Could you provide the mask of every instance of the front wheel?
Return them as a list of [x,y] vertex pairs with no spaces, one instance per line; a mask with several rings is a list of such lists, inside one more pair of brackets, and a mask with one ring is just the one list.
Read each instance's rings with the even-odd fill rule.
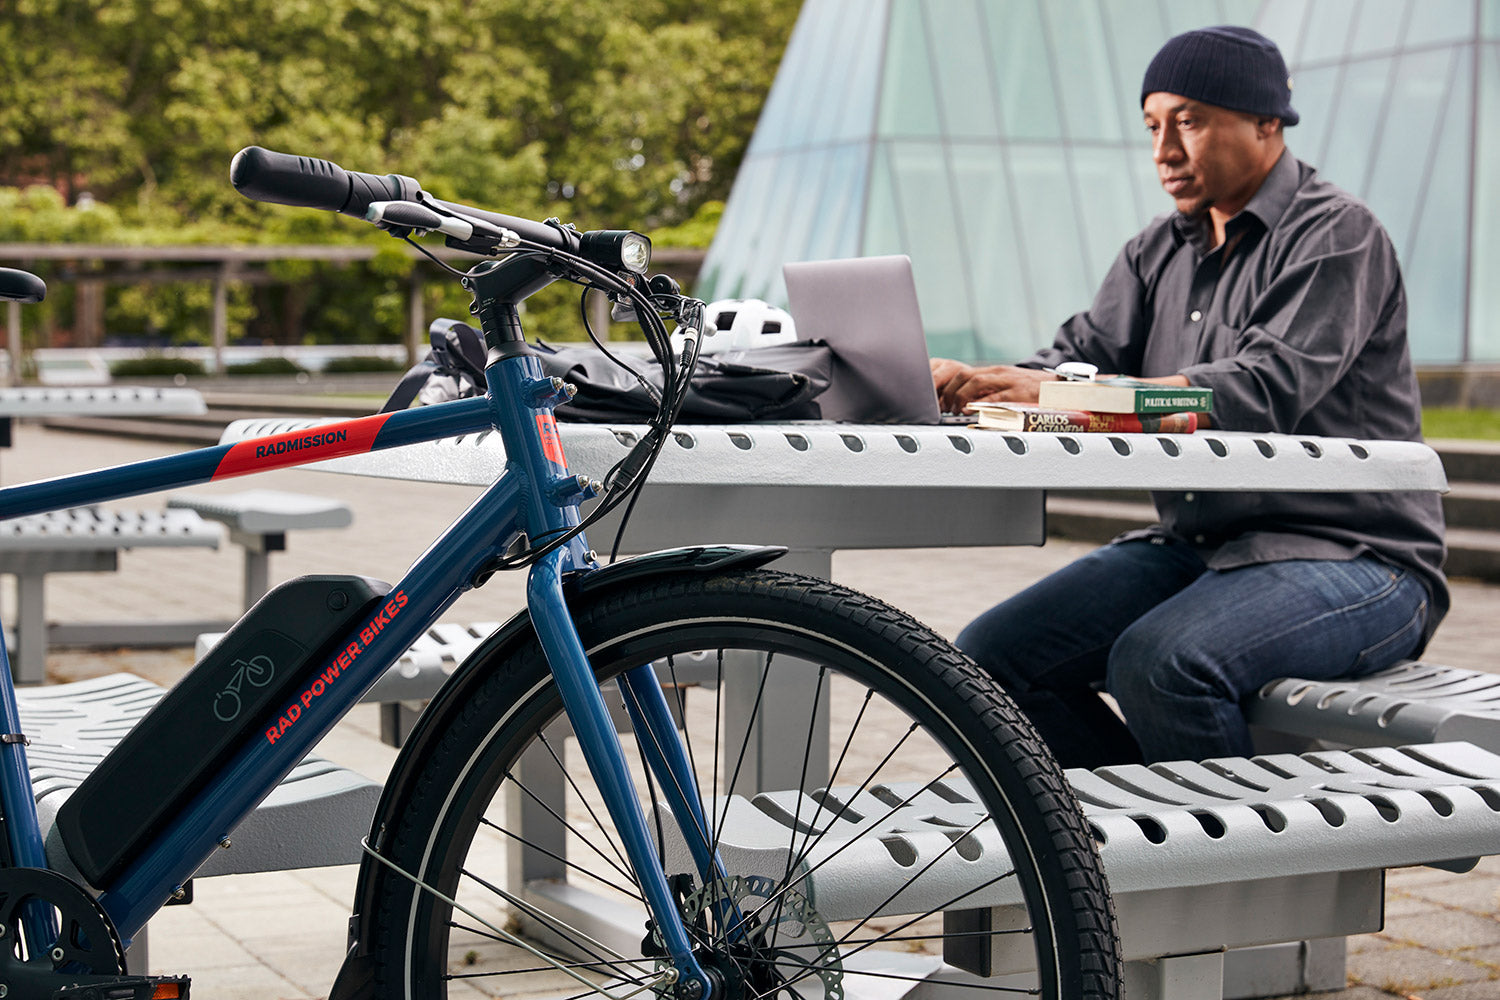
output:
[[[877,601],[817,579],[759,572],[653,580],[582,599],[573,607],[578,629],[613,712],[622,699],[614,678],[625,669],[652,662],[675,712],[724,875],[703,883],[621,712],[622,739],[659,856],[701,963],[722,986],[723,1000],[832,1000],[897,997],[919,989],[940,1000],[974,989],[1068,999],[1118,997],[1119,961],[1113,913],[1092,839],[1057,765],[1014,706],[972,662],[912,619]],[[404,874],[387,869],[374,894],[373,951],[379,995],[395,999],[453,995],[676,996],[632,873],[569,727],[542,653],[534,638],[476,665],[475,681],[428,750],[396,824],[381,839],[380,854]]]

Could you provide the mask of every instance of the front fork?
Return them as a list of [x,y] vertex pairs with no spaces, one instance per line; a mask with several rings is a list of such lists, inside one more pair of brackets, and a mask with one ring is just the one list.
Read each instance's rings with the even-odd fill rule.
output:
[[[562,701],[591,773],[599,787],[678,979],[671,993],[686,1000],[705,1000],[714,994],[713,983],[698,962],[654,846],[618,735],[564,599],[561,581],[562,550],[553,551],[533,566],[528,577],[527,597],[533,623],[559,689]],[[621,687],[638,735],[706,884],[723,873],[712,851],[708,826],[692,773],[654,670],[648,663],[621,676]]]

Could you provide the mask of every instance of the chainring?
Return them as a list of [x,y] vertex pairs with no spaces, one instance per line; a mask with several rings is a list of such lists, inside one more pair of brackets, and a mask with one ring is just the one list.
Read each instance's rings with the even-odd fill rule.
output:
[[[775,995],[781,985],[815,976],[823,984],[822,1000],[844,1000],[843,971],[840,954],[832,931],[804,895],[771,878],[758,875],[725,876],[680,897],[678,910],[701,959],[718,970],[725,982],[725,1000],[743,1000],[747,997]],[[727,901],[748,923],[742,943],[725,945],[721,931],[708,943],[710,919],[719,924],[717,908]],[[778,946],[777,939],[785,930],[795,949]],[[662,943],[659,930],[653,928],[651,939],[660,950]],[[658,970],[670,967],[670,961],[658,958]],[[784,958],[787,966],[777,964]]]
[[[124,950],[113,923],[91,894],[66,876],[46,869],[12,868],[0,870],[0,981],[9,984],[12,997],[50,996],[57,987],[66,983],[68,975],[83,974],[116,976],[125,974]],[[59,928],[58,937],[45,951],[22,956],[21,932],[25,911],[33,903],[44,909]]]

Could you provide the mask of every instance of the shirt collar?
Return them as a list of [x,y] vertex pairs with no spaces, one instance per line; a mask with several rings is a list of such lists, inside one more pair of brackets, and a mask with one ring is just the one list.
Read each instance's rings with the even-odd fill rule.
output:
[[[1300,174],[1297,160],[1285,148],[1278,160],[1244,208],[1226,223],[1226,234],[1233,234],[1247,224],[1250,218],[1256,219],[1267,230],[1272,228],[1289,207],[1299,186]],[[1201,253],[1208,250],[1207,220],[1203,218],[1191,218],[1175,212],[1171,223],[1180,239],[1193,243]]]

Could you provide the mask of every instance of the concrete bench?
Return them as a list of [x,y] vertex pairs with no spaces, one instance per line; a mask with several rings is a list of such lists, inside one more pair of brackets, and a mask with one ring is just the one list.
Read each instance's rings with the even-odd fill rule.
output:
[[1258,729],[1327,745],[1358,746],[1397,745],[1420,742],[1463,740],[1500,754],[1500,675],[1416,661],[1406,661],[1365,678],[1322,681],[1286,677],[1267,684],[1245,707],[1248,720]]
[[269,589],[269,553],[286,550],[286,533],[293,530],[346,528],[353,522],[352,510],[343,502],[319,497],[274,490],[258,489],[223,495],[180,494],[168,497],[168,509],[188,510],[228,526],[231,541],[244,549],[244,608],[252,606]]
[[[1500,853],[1500,757],[1465,743],[1453,743],[1068,771],[1098,843],[1119,914],[1128,994],[1134,1000],[1199,1000],[1280,994],[1344,985],[1342,946],[1324,957],[1337,961],[1337,975],[1322,983],[1266,982],[1256,946],[1376,931],[1383,923],[1384,868],[1425,864],[1465,872],[1483,855]],[[797,791],[764,793],[757,804],[735,797],[718,847],[732,871],[782,864],[788,833],[778,818],[827,816],[833,827],[805,863],[820,915],[830,921],[864,918],[883,903],[887,915],[925,912],[962,897],[962,907],[944,913],[944,956],[912,954],[902,974],[937,975],[988,989],[1024,988],[1033,961],[1007,934],[977,936],[1022,921],[1015,879],[996,878],[1009,869],[1009,858],[994,833],[972,834],[956,845],[944,830],[971,829],[980,816],[966,787],[956,781],[944,788],[891,785],[873,791],[833,790],[861,820],[835,819]],[[669,864],[686,862],[681,841],[668,844]]]
[[[229,849],[216,851],[194,877],[273,871],[356,863],[360,857],[359,839],[367,832],[381,787],[360,774],[310,755],[232,832]],[[79,682],[21,690],[16,693],[23,729],[30,741],[27,754],[43,837],[51,831],[62,803],[103,758],[166,692],[163,688],[133,675],[115,674]],[[129,959],[132,968],[146,969],[145,931],[132,943]],[[49,845],[50,863],[77,878],[72,866]]]
[[44,679],[47,644],[107,645],[191,643],[196,634],[224,623],[206,622],[132,622],[47,625],[45,610],[45,578],[48,573],[115,571],[120,550],[151,547],[219,547],[223,530],[188,510],[140,511],[85,507],[0,521],[0,571],[17,577],[17,607],[14,619],[15,641],[11,649],[12,672],[19,683],[39,683]]

